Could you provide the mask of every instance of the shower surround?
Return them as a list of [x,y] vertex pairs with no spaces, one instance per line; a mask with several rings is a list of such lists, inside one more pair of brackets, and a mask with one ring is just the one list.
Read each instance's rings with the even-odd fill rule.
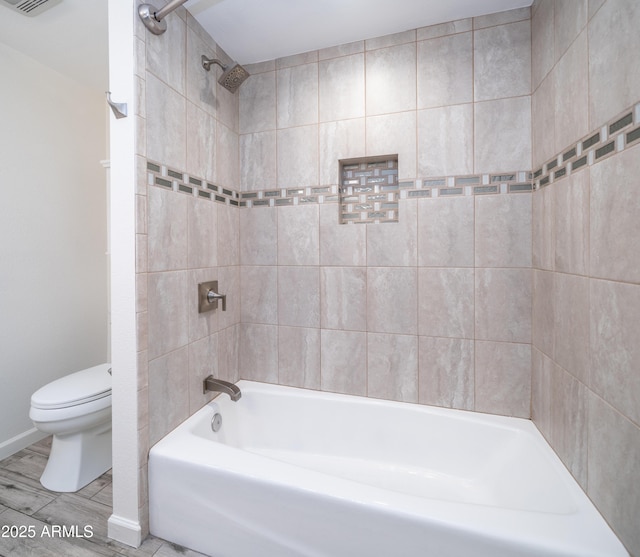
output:
[[[562,80],[579,65],[547,53],[574,44],[590,30],[597,40],[616,13],[611,0],[600,6],[582,4],[575,17],[553,2],[535,2],[534,7],[448,23],[248,66],[251,76],[234,96],[216,84],[216,73],[201,70],[200,55],[230,60],[183,7],[169,17],[166,35],[157,37],[136,26],[137,136],[137,287],[139,430],[138,463],[142,486],[146,486],[148,448],[211,399],[200,391],[202,378],[210,374],[233,382],[239,378],[522,417],[532,417],[590,496],[585,466],[588,426],[596,459],[623,435],[627,451],[640,453],[637,417],[622,414],[583,371],[572,371],[560,354],[567,348],[556,324],[556,308],[583,293],[562,280],[591,280],[541,264],[541,253],[559,238],[545,223],[562,222],[557,182],[531,193],[532,174],[553,156],[639,99],[637,83],[616,108],[603,109],[596,94],[588,126],[571,131],[563,120],[576,112],[562,109],[569,89],[585,82]],[[398,154],[400,220],[392,224],[339,224],[339,159]],[[601,510],[630,550],[640,545],[626,525],[640,509],[639,495],[628,488],[640,479],[632,466],[620,477],[598,460],[595,493],[602,493]],[[637,285],[592,281],[602,315],[618,310],[609,305],[635,299]],[[227,311],[197,314],[197,282],[217,280],[227,299]],[[587,175],[606,163],[638,176],[620,160],[633,157],[633,147],[583,171]],[[631,60],[621,57],[617,71],[594,63],[594,70],[633,74]],[[625,513],[620,515],[606,495],[624,490]],[[148,503],[145,491],[139,494],[141,524],[147,532]],[[615,386],[618,370],[600,373]],[[571,46],[566,54],[586,56],[584,48]],[[595,436],[603,417],[608,434]],[[623,3],[638,23],[633,2]],[[615,36],[617,41],[631,40],[631,32]],[[565,181],[582,180],[577,172]],[[544,255],[554,266],[557,256]]]

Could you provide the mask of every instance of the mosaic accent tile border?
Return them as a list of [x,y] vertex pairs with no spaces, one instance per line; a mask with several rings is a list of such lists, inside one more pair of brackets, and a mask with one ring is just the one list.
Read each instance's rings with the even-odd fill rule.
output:
[[626,149],[627,147],[639,144],[640,136],[640,102],[609,121],[602,127],[589,133],[574,144],[565,149],[533,172],[534,188],[538,190],[547,186],[558,180],[590,166]]
[[174,191],[228,205],[237,206],[241,205],[239,192],[213,184],[199,177],[188,174],[153,161],[148,160],[146,165],[147,173],[147,181],[148,185],[153,185]]

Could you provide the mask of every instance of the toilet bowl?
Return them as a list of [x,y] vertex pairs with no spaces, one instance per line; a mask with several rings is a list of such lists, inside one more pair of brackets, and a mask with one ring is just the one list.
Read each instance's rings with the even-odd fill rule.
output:
[[102,364],[69,375],[45,385],[33,394],[31,398],[30,418],[38,430],[53,435],[52,446],[48,461],[40,480],[42,485],[51,491],[64,492],[76,492],[111,468],[111,364]]

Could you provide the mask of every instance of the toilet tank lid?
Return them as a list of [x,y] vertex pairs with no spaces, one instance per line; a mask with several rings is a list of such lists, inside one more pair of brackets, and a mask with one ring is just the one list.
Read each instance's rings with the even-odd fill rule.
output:
[[44,386],[35,392],[31,398],[31,406],[44,409],[75,405],[86,401],[98,399],[111,394],[111,376],[109,372],[111,364],[105,363],[80,371],[71,374],[56,380]]

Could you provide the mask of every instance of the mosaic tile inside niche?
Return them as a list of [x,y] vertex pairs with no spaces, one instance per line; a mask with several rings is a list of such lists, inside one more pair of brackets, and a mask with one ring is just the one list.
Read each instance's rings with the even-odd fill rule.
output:
[[624,111],[601,127],[592,131],[574,144],[568,147],[533,172],[534,189],[540,189],[547,186],[555,181],[620,152],[632,145],[637,145],[640,138],[640,103]]
[[398,181],[398,155],[386,155],[360,159],[340,160],[339,220],[340,224],[368,224],[391,223],[399,221],[399,197],[400,185]]

